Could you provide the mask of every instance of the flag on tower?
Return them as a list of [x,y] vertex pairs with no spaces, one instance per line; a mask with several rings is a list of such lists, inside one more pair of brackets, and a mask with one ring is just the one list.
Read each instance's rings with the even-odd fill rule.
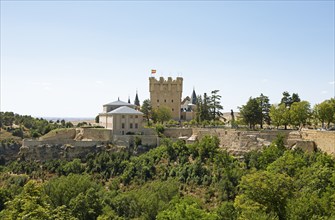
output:
[[155,69],[151,69],[151,74],[156,74],[156,70]]

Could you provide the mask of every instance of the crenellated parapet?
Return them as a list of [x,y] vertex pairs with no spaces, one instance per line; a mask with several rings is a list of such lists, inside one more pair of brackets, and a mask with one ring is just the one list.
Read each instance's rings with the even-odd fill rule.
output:
[[159,91],[170,91],[174,90],[174,91],[182,93],[183,87],[183,78],[181,77],[177,77],[176,79],[172,79],[172,77],[168,77],[167,80],[162,77],[161,76],[158,80],[154,77],[150,77],[149,79],[150,87],[150,92]]

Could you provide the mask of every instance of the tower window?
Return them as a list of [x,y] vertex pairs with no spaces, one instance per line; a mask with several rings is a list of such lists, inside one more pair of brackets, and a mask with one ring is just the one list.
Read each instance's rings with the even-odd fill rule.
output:
[[122,118],[125,118],[125,115],[122,115]]
[[172,111],[174,111],[174,108],[172,108]]
[[135,129],[139,128],[138,127],[138,124],[136,122],[135,124]]
[[122,124],[122,129],[126,128],[125,127],[125,124],[123,122]]
[[134,128],[133,127],[133,124],[131,122],[130,124],[130,129]]
[[170,101],[173,103],[173,100]]
[[157,99],[157,102],[159,102],[159,99]]
[[164,101],[166,104],[166,99]]

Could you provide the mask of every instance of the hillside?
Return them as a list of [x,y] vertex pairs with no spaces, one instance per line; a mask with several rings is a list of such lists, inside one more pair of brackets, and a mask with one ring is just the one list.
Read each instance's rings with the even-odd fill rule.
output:
[[188,145],[181,141],[173,143],[168,139],[164,140],[161,146],[141,155],[132,155],[132,151],[104,152],[89,155],[82,160],[76,159],[70,162],[55,160],[43,162],[26,161],[14,162],[0,169],[0,219],[20,219],[24,216],[34,219],[280,219],[333,219],[335,215],[335,160],[320,152],[305,153],[299,150],[294,151],[285,149],[283,139],[279,138],[261,152],[253,151],[246,153],[243,160],[234,159],[225,151],[219,148],[219,141],[216,137],[206,136],[198,142]]

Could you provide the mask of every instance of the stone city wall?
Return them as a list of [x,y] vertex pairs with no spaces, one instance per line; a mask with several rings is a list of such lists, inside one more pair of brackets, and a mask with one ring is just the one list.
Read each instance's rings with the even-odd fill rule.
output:
[[99,141],[110,141],[112,137],[112,130],[103,128],[78,128],[77,130],[77,134],[76,139],[77,139],[79,135],[81,138],[81,140],[86,139],[86,140]]
[[301,131],[301,136],[302,140],[310,141],[314,141],[318,149],[319,149],[325,152],[334,156],[335,156],[335,131],[326,131],[308,130],[305,130]]
[[180,137],[185,136],[189,137],[192,136],[193,133],[192,128],[165,128],[163,134],[168,137],[172,138],[176,138]]
[[[89,153],[94,152],[98,152],[105,149],[108,142],[112,142],[117,146],[127,147],[134,146],[134,142],[136,135],[112,135],[112,130],[102,129],[85,128],[83,129],[67,129],[61,130],[43,140],[23,140],[22,147],[12,145],[0,146],[0,156],[7,156],[12,159],[15,154],[22,158],[36,160],[62,159],[70,160],[74,158],[83,158]],[[163,133],[174,141],[181,137],[195,137],[199,140],[206,135],[217,135],[220,141],[220,146],[234,155],[240,155],[251,150],[259,150],[268,145],[280,134],[284,135],[286,144],[290,147],[294,146],[312,149],[314,142],[316,147],[329,154],[335,155],[335,132],[331,131],[317,131],[313,130],[295,131],[274,130],[270,131],[241,131],[219,128],[190,128],[186,129],[174,128],[167,128]],[[145,132],[151,135],[138,135],[142,141],[142,145],[152,147],[160,145],[160,139],[154,133],[152,129],[147,129]]]
[[[127,147],[134,146],[135,135],[114,135],[113,138],[113,143],[118,146],[125,146]],[[159,145],[159,139],[157,135],[139,135],[136,137],[139,137],[141,139],[143,147],[144,146],[155,147]]]
[[284,135],[284,142],[286,143],[288,137],[289,131],[279,131],[275,130],[267,131],[243,131],[229,130],[222,128],[194,128],[193,131],[193,135],[196,135],[199,140],[206,135],[214,135],[218,137],[220,141],[220,147],[224,148],[229,152],[234,155],[240,155],[246,152],[253,150],[259,150],[266,146],[270,145],[272,141],[276,139],[279,134]]
[[62,128],[64,129],[59,129],[53,130],[48,133],[40,138],[38,139],[42,141],[53,140],[65,140],[74,139],[76,135],[76,129],[74,128]]

